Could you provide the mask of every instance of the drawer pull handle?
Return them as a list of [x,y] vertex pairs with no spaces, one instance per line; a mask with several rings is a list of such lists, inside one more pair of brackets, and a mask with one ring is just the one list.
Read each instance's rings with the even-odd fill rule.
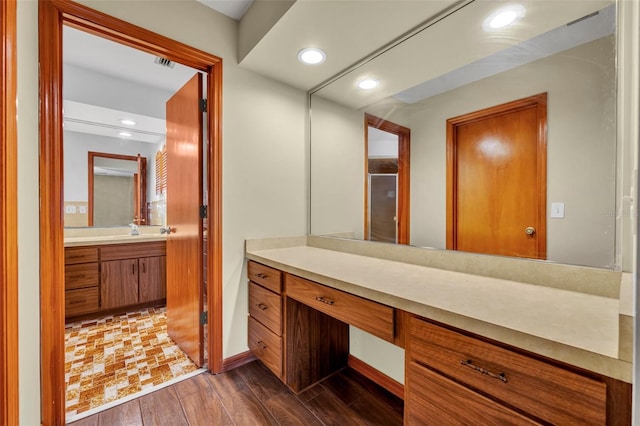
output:
[[329,305],[333,305],[335,303],[334,301],[321,296],[317,296],[319,297],[316,297],[316,300]]
[[268,275],[267,275],[263,273],[258,273],[255,275],[259,278],[264,279],[268,278]]
[[506,383],[508,382],[506,375],[502,372],[497,374],[489,371],[481,367],[474,365],[471,360],[461,360],[460,363],[465,366],[470,368],[482,374],[487,375],[492,378],[494,378]]
[[85,299],[79,299],[75,300],[71,300],[69,303],[69,305],[73,305],[80,304],[85,302]]
[[257,304],[257,307],[263,311],[264,311],[268,308],[267,307],[264,303],[261,303]]
[[257,344],[260,348],[261,350],[265,350],[267,347],[262,341],[258,341]]

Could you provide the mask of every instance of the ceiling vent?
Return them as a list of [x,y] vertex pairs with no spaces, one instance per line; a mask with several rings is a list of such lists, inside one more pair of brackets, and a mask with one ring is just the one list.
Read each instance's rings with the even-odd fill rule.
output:
[[165,67],[169,68],[173,68],[175,64],[174,62],[165,58],[160,57],[156,57],[154,62],[159,65]]

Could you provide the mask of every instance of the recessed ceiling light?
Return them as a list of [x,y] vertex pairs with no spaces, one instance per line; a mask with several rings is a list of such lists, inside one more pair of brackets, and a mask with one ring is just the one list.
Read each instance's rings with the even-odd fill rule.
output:
[[370,90],[375,88],[379,86],[379,81],[374,79],[368,78],[362,80],[357,84],[360,89],[366,90]]
[[306,48],[298,51],[298,60],[305,64],[312,65],[316,65],[322,63],[326,58],[325,52],[320,49],[316,48]]
[[526,15],[526,9],[521,5],[510,5],[499,9],[486,18],[483,24],[484,31],[495,31],[506,27],[512,25]]
[[136,122],[130,119],[123,119],[119,121],[124,125],[128,125],[132,126],[136,124]]
[[123,137],[130,137],[133,135],[129,132],[121,131],[120,133],[119,131],[119,135]]

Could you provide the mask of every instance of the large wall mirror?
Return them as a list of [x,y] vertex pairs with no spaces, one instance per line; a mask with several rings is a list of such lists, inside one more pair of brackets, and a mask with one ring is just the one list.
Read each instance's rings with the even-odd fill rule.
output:
[[198,71],[190,68],[108,40],[68,26],[63,26],[64,189],[64,224],[66,228],[127,226],[132,223],[140,225],[166,225],[166,179],[167,169],[165,141],[166,129],[165,117],[167,100]]
[[[391,48],[361,63],[311,93],[310,234],[370,239],[367,208],[371,209],[371,177],[367,169],[373,155],[366,150],[376,132],[367,128],[365,117],[371,115],[410,130],[410,204],[409,244],[422,247],[461,250],[612,269],[625,268],[619,254],[625,242],[616,239],[616,228],[622,225],[619,212],[623,205],[618,159],[622,148],[617,136],[616,2],[612,1],[527,1],[511,2],[478,0],[452,4],[450,9],[438,17],[426,17],[424,26]],[[496,14],[507,11],[513,22],[501,28]],[[539,247],[522,253],[508,245],[514,242]],[[368,79],[374,88],[360,89],[358,84]],[[392,185],[383,192],[392,197]]]

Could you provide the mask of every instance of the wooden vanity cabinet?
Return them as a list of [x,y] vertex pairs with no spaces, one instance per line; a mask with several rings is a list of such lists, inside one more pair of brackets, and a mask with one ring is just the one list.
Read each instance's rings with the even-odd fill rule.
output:
[[166,246],[164,242],[144,243],[108,246],[100,248],[101,266],[100,282],[101,298],[101,309],[107,310],[160,300],[166,297]]
[[99,255],[97,247],[70,247],[65,250],[65,316],[68,317],[91,313],[99,310]]
[[409,319],[407,342],[405,389],[405,424],[420,424],[419,419],[450,419],[453,423],[464,424],[464,419],[481,419],[484,424],[562,424],[607,425],[607,387],[604,382],[546,362],[441,326],[412,315]]
[[65,247],[65,318],[84,317],[93,314],[99,314],[104,311],[114,312],[135,305],[152,305],[166,300],[166,243],[162,241],[95,246]]
[[249,291],[248,346],[252,353],[258,357],[276,376],[282,379],[283,373],[283,355],[282,346],[283,342],[282,331],[282,273],[272,268],[251,261],[248,263]]

